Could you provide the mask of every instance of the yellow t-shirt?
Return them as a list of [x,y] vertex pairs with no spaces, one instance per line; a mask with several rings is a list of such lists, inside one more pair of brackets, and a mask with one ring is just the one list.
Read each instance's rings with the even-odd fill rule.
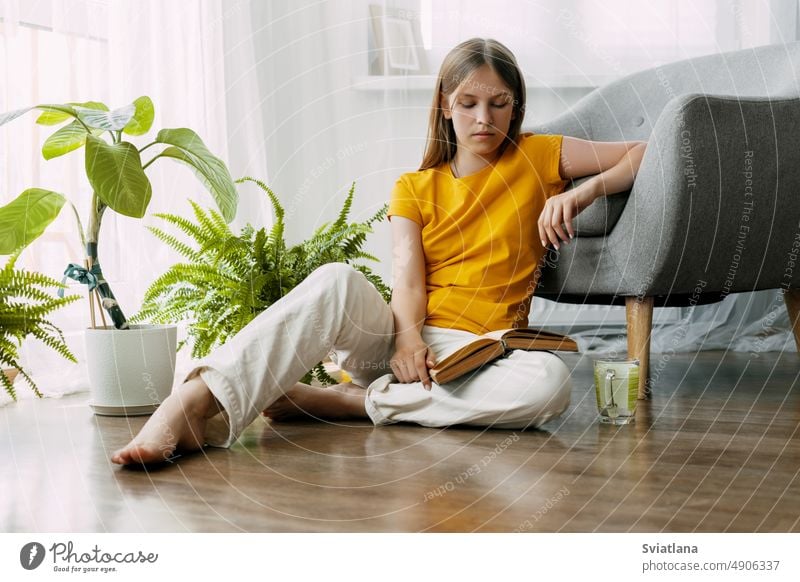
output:
[[525,133],[520,136],[518,143],[508,145],[500,159],[471,175],[455,179],[447,163],[422,171],[403,174],[397,181],[392,192],[388,215],[402,216],[420,224],[425,262],[427,297],[426,325],[459,329],[479,334],[501,329],[527,326],[532,295],[538,281],[538,265],[545,251],[541,244],[537,222],[547,198],[562,192],[566,184],[559,174],[562,136]]

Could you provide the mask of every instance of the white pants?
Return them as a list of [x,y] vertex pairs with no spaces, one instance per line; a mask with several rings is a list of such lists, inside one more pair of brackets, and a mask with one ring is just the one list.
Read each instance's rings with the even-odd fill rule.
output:
[[[508,356],[444,385],[433,383],[430,392],[420,382],[398,383],[388,363],[394,352],[394,319],[390,308],[379,293],[360,272],[343,263],[331,263],[320,267],[298,286],[258,316],[226,343],[200,362],[188,375],[187,379],[199,374],[224,409],[223,413],[209,420],[205,439],[209,445],[228,447],[261,412],[295,385],[304,374],[333,350],[334,359],[352,378],[352,382],[364,388],[366,412],[376,425],[405,421],[431,427],[440,427],[458,424],[504,428],[536,427],[561,414],[569,405],[571,386],[569,370],[560,358],[549,352],[514,351]],[[465,331],[424,326],[421,335],[439,360],[479,336]]]

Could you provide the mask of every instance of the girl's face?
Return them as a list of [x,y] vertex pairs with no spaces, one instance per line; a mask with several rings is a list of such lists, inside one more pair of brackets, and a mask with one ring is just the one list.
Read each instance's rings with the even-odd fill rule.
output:
[[486,64],[477,69],[465,80],[458,87],[450,96],[441,96],[441,105],[445,118],[452,120],[459,148],[465,147],[473,153],[482,156],[490,156],[503,142],[514,118],[513,93],[496,73]]

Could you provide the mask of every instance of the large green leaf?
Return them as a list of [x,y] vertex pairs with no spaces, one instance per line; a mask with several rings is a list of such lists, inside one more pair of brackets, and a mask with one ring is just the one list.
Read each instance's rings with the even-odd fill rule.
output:
[[67,106],[73,108],[71,113],[55,110],[46,110],[37,118],[36,123],[42,125],[55,125],[67,120],[67,119],[76,117],[76,113],[73,106],[77,106],[85,108],[108,111],[108,107],[101,102],[89,101],[91,102],[73,102],[65,104]]
[[78,118],[78,113],[73,105],[80,106],[86,109],[109,109],[104,104],[97,102],[86,102],[78,104],[43,104],[11,111],[0,115],[0,126],[1,126],[34,109],[38,109],[44,112],[36,119],[36,123],[43,125],[54,125],[65,121],[71,118]]
[[[69,124],[61,128],[48,137],[43,145],[42,152],[44,158],[48,160],[66,154],[83,146],[86,140],[87,134],[86,129],[76,119]],[[90,128],[93,135],[97,135],[101,134],[103,130]]]
[[35,105],[27,110],[38,109],[42,111],[53,119],[55,119],[54,123],[58,123],[66,120],[72,117],[78,117],[74,107],[68,104],[45,104],[41,105]]
[[151,185],[143,170],[138,150],[133,144],[124,141],[114,144],[109,144],[96,136],[87,136],[86,145],[86,173],[93,190],[101,200],[113,210],[127,216],[138,218],[144,216],[152,195]]
[[146,134],[150,129],[154,119],[154,106],[150,98],[145,95],[134,100],[135,112],[132,118],[123,129],[124,133],[136,136]]
[[106,111],[76,106],[75,109],[78,118],[89,127],[107,131],[118,131],[123,129],[132,119],[136,109],[134,103],[129,105],[109,111]]
[[63,195],[52,191],[36,188],[26,190],[6,206],[0,207],[0,254],[7,255],[29,244],[44,232],[46,228],[57,216],[66,200]]
[[157,142],[174,146],[163,151],[160,156],[169,157],[183,162],[190,166],[215,199],[222,215],[227,222],[231,222],[235,216],[238,202],[238,194],[229,172],[224,162],[209,152],[206,146],[195,132],[185,127],[175,129],[164,129],[159,132],[156,138]]

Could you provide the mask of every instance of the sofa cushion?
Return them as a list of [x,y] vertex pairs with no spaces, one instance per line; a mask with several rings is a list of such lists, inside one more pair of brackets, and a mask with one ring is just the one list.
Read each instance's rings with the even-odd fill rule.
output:
[[[610,233],[623,211],[630,195],[630,191],[625,192],[599,198],[577,216],[573,222],[576,236],[588,237],[595,236],[604,236]],[[565,190],[568,190],[592,178],[590,176],[571,181]]]

